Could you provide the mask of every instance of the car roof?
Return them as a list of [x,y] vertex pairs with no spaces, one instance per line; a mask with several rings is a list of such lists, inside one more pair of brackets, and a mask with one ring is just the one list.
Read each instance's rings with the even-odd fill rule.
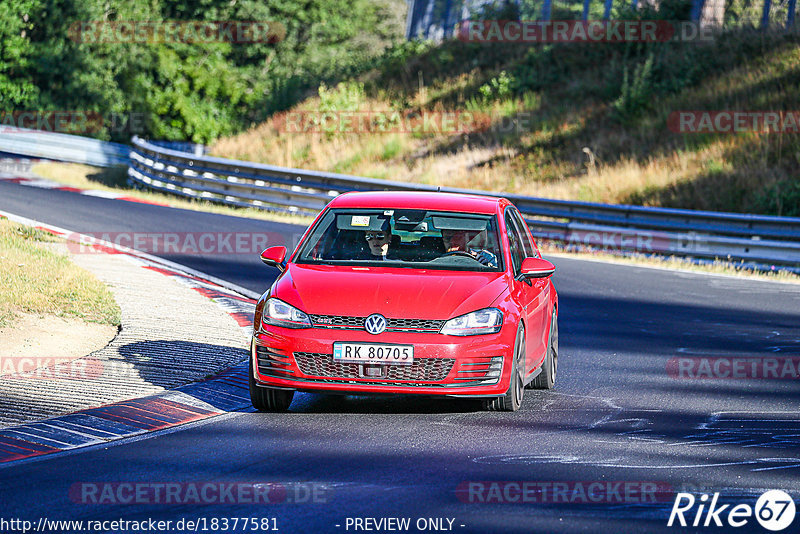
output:
[[467,213],[495,214],[499,205],[508,204],[507,200],[501,198],[478,195],[436,192],[425,192],[385,191],[383,192],[351,192],[340,195],[332,200],[328,206],[332,208],[385,208],[400,209],[405,208],[462,212]]

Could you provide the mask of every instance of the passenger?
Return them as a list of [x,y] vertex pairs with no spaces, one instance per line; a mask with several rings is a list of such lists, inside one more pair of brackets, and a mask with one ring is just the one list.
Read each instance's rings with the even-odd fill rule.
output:
[[455,252],[464,252],[469,254],[482,264],[491,267],[498,267],[497,256],[487,248],[487,233],[485,229],[480,231],[461,230],[441,229],[442,239],[445,250],[445,254]]

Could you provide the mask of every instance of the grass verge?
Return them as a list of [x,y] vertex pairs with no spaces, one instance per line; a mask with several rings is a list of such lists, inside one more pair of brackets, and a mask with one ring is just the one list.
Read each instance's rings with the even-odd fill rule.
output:
[[10,326],[19,313],[76,317],[88,322],[115,325],[120,325],[120,309],[108,288],[90,273],[73,264],[68,257],[50,250],[46,244],[59,241],[55,237],[43,231],[13,223],[5,219],[0,219],[0,327]]

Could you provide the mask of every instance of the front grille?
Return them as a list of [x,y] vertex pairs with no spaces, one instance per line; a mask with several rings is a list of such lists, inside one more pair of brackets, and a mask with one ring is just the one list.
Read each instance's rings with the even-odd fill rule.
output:
[[295,372],[291,367],[291,360],[284,352],[274,348],[256,345],[256,351],[258,370],[261,375],[283,378],[294,376]]
[[[410,381],[441,381],[445,379],[455,363],[455,359],[449,358],[421,358],[414,361],[412,365],[386,365],[384,374],[381,378],[385,380]],[[343,363],[334,361],[332,354],[310,353],[295,352],[294,354],[298,367],[303,374],[313,377],[326,378],[369,378],[362,374],[362,364],[354,363]]]
[[314,327],[325,328],[341,328],[364,329],[364,325],[365,317],[334,316],[330,315],[310,315],[311,322]]
[[304,353],[296,352],[294,354],[298,367],[302,373],[309,376],[325,377],[357,378],[360,376],[359,372],[360,364],[335,362],[331,355],[316,353]]
[[[387,318],[387,326],[386,331],[399,332],[412,332],[435,333],[439,332],[445,321],[439,320],[405,319],[397,319]],[[312,325],[316,328],[365,330],[364,324],[366,317],[343,316],[333,315],[310,315]]]
[[426,332],[431,331],[439,333],[445,321],[437,320],[404,319],[403,319],[387,319],[387,330],[398,331],[411,331]]

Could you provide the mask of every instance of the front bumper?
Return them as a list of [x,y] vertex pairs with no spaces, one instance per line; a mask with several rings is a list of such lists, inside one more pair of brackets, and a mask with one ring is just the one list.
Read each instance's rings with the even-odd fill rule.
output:
[[[372,335],[360,330],[310,328],[297,330],[271,326],[260,329],[253,337],[251,360],[253,375],[258,386],[321,392],[411,394],[488,397],[502,395],[507,391],[511,377],[511,359],[517,330],[505,324],[499,333],[464,337],[427,333],[403,333],[395,332]],[[333,342],[404,344],[414,346],[414,365],[376,365],[333,362]]]

